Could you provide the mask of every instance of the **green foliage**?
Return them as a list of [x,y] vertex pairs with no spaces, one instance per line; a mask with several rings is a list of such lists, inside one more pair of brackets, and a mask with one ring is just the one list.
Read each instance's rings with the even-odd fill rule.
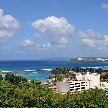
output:
[[0,80],[3,80],[3,78],[1,74],[0,76]]
[[5,80],[6,80],[13,84],[21,84],[19,83],[27,82],[27,79],[20,76],[16,76],[15,74],[11,73],[7,73],[5,76]]
[[[17,80],[21,78],[18,75],[16,78],[14,74],[14,76],[15,80],[9,77],[9,75],[7,75],[6,78],[6,80],[0,80],[0,107],[27,107],[44,108],[108,108],[108,99],[107,92],[105,92],[100,89],[93,89],[87,90],[80,92],[78,92],[78,91],[71,94],[69,93],[63,95],[59,93],[54,92],[50,89],[46,87],[47,86],[41,84],[40,82],[36,81],[30,81],[30,82],[19,80]],[[17,82],[12,82],[13,80]],[[12,74],[11,76],[13,76]],[[17,78],[18,77],[20,78]],[[20,83],[21,82],[23,83]]]
[[55,74],[61,74],[65,73],[65,70],[62,68],[57,68],[53,70],[52,73]]

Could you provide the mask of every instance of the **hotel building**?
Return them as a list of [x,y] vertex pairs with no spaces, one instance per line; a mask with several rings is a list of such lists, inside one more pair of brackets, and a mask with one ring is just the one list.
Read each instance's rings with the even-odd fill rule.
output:
[[78,91],[86,90],[92,88],[94,89],[96,87],[100,88],[100,74],[94,73],[90,74],[88,71],[85,75],[83,75],[79,73],[76,74],[76,79],[72,79],[68,80],[70,79],[66,80],[66,79],[62,81],[57,81],[56,84],[57,89],[55,90],[58,92],[62,92],[66,93],[69,92],[73,92],[77,90]]

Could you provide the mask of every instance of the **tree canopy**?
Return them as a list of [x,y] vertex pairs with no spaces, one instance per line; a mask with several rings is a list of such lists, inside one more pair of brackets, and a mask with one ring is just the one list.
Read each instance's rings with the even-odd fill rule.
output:
[[22,77],[13,75],[11,74],[7,74],[5,79],[0,78],[0,107],[27,107],[44,108],[108,108],[108,99],[107,92],[106,92],[102,90],[97,88],[95,89],[83,90],[85,91],[79,92],[69,93],[65,94],[57,93],[53,91],[46,86],[41,84],[41,83],[36,81],[32,81],[28,82],[27,79],[24,78],[24,80]]

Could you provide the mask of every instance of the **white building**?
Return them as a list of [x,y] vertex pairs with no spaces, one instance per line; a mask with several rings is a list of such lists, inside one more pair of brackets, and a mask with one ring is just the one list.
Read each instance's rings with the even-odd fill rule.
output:
[[83,60],[83,58],[78,58],[79,61]]
[[84,75],[80,74],[76,74],[76,77],[78,81],[81,80],[85,81],[89,81],[90,85],[91,86],[89,87],[94,89],[96,87],[100,88],[100,74],[94,73],[90,74],[88,71],[87,74]]
[[90,88],[90,84],[89,81],[74,81],[70,80],[69,82],[70,86],[70,92],[72,92],[76,90],[79,91],[86,90]]
[[70,84],[66,81],[67,82],[62,81],[58,81],[57,83],[56,81],[56,89],[57,87],[56,91],[59,92],[61,92],[66,93],[70,91]]
[[108,82],[101,82],[101,87],[104,91],[108,91]]
[[90,74],[88,71],[87,74],[83,75],[78,73],[77,75],[76,73],[76,77],[77,81],[71,80],[65,81],[61,81],[56,83],[57,89],[57,91],[61,92],[65,92],[65,93],[69,91],[70,92],[72,92],[76,90],[78,91],[85,90],[92,88],[94,89],[96,87],[100,88],[100,74],[95,74],[97,73]]

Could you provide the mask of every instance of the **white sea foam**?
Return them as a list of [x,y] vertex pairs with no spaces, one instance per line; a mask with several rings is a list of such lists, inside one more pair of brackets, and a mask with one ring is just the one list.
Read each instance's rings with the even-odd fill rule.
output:
[[52,71],[52,69],[40,69],[43,71]]

